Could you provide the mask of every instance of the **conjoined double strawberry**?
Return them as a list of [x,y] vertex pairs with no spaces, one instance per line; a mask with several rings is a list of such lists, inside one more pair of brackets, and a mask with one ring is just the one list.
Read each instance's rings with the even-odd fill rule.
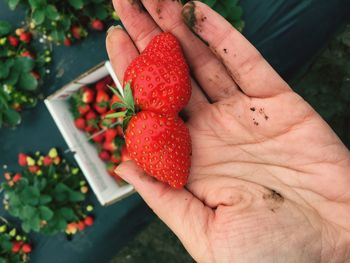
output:
[[146,48],[128,67],[124,76],[124,96],[120,95],[117,90],[112,90],[121,101],[113,103],[112,109],[125,107],[126,111],[108,115],[109,118],[124,117],[125,142],[130,156],[145,172],[159,180],[166,183],[175,188],[181,188],[186,184],[190,169],[191,145],[189,130],[182,120],[178,115],[179,111],[188,103],[191,95],[191,85],[188,67],[183,56],[178,40],[170,33],[166,32],[155,36]]

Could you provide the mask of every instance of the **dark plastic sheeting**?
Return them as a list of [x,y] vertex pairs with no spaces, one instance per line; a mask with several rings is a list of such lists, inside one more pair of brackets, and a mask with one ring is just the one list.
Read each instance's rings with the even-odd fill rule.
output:
[[[255,45],[280,74],[288,80],[295,76],[301,68],[306,65],[350,16],[350,0],[344,0],[246,0],[242,0],[246,25],[244,33]],[[118,203],[105,208],[98,205],[96,200],[92,194],[91,199],[95,206],[96,222],[94,226],[79,234],[71,241],[67,241],[64,235],[60,235],[53,237],[44,237],[37,235],[31,235],[35,248],[32,254],[32,262],[44,263],[73,262],[106,262],[144,225],[151,220],[152,214],[137,194]],[[36,109],[23,113],[23,124],[16,130],[0,130],[0,165],[7,164],[10,169],[17,169],[16,158],[18,153],[39,150],[45,152],[52,146],[58,147],[62,150],[68,148],[43,103],[41,101]],[[92,34],[85,40],[69,48],[63,47],[54,47],[54,61],[51,72],[43,90],[48,95],[84,72],[107,58],[105,50],[105,34]],[[8,19],[18,26],[23,18],[23,11],[10,12],[4,2],[0,0],[0,19]],[[5,211],[0,208],[0,215],[6,215]],[[72,156],[65,157],[72,160]]]

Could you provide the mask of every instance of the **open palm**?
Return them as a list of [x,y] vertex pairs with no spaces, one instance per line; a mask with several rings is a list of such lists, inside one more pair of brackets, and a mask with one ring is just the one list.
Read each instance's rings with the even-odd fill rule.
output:
[[[138,1],[115,0],[114,4],[129,34],[122,30],[115,29],[110,31],[107,38],[107,49],[118,78],[122,79],[126,67],[144,48],[153,36],[163,30],[172,32],[180,40],[193,74],[193,92],[191,100],[185,112],[188,116],[187,124],[191,132],[193,154],[191,173],[185,190],[175,190],[145,176],[133,162],[126,162],[118,167],[118,173],[135,187],[155,212],[178,236],[191,255],[199,262],[343,262],[349,257],[350,231],[350,159],[349,152],[329,127],[307,103],[291,90],[248,41],[208,7],[198,2],[187,4],[183,9],[179,1],[142,1],[145,11]],[[208,43],[208,47],[188,29],[181,16],[197,34]]]

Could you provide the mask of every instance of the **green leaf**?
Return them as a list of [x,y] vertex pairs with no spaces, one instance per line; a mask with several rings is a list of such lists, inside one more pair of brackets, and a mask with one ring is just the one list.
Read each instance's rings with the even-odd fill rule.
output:
[[65,38],[65,35],[63,30],[53,30],[50,34],[50,35],[56,43],[57,42],[63,42]]
[[28,0],[30,5],[32,9],[41,8],[42,8],[47,4],[46,0]]
[[15,86],[18,81],[20,75],[20,71],[14,67],[12,67],[10,71],[10,73],[8,77],[6,78],[4,82],[5,82],[9,85]]
[[[6,240],[4,240],[1,244],[1,248],[8,252],[10,252],[12,249],[12,243],[10,241]],[[1,263],[1,260],[0,262]]]
[[81,9],[84,5],[84,4],[83,0],[68,0],[69,4],[76,9]]
[[6,61],[2,63],[2,66],[0,72],[0,79],[3,79],[8,77],[10,72],[10,70],[14,63],[14,60],[13,59],[10,59],[6,60]]
[[108,12],[107,8],[102,5],[98,4],[100,5],[95,5],[95,14],[96,18],[100,19],[101,20],[105,20],[108,16],[109,15]]
[[7,0],[9,6],[11,10],[14,10],[17,6],[20,1],[21,0]]
[[112,110],[116,109],[125,108],[127,107],[124,103],[120,102],[116,102],[114,103],[113,103],[111,108]]
[[37,210],[33,207],[29,205],[25,205],[22,209],[21,216],[22,219],[30,219],[35,215]]
[[64,218],[68,221],[73,221],[77,219],[77,217],[74,212],[73,209],[65,207],[60,209],[60,212]]
[[43,205],[50,203],[52,201],[52,197],[48,195],[41,195],[40,198],[39,202],[42,206]]
[[229,20],[240,20],[241,16],[242,18],[243,13],[243,9],[241,7],[237,6],[233,7],[229,9],[229,14],[228,16]]
[[28,221],[23,221],[21,225],[22,229],[27,233],[28,233],[30,232],[32,228],[30,222]]
[[74,191],[70,191],[69,196],[69,200],[72,202],[79,202],[85,200],[85,195],[80,192]]
[[38,232],[40,231],[40,223],[41,221],[38,215],[35,216],[30,219],[31,228],[35,231]]
[[11,27],[10,23],[9,23],[6,21],[0,21],[0,37],[4,35],[8,35],[6,34],[10,33],[11,29]]
[[45,10],[43,9],[36,9],[33,11],[32,18],[32,19],[36,25],[39,25],[43,23],[45,19]]
[[206,2],[204,3],[211,7],[213,7],[213,5],[218,1],[216,0],[207,0],[203,1]]
[[24,72],[31,72],[33,69],[35,65],[35,63],[33,59],[26,57],[17,57],[14,62],[14,69],[15,67],[17,71]]
[[14,110],[10,108],[7,108],[3,113],[3,121],[11,126],[17,125],[20,124],[21,120],[21,117],[19,113]]
[[33,206],[38,204],[40,195],[40,193],[38,189],[32,186],[28,186],[21,192],[20,197],[21,202],[26,204],[33,205]]
[[47,220],[47,221],[51,219],[52,218],[54,214],[52,210],[49,207],[45,206],[40,206],[39,208],[40,218],[43,220]]
[[20,76],[18,84],[20,89],[25,90],[34,91],[36,90],[38,86],[38,82],[36,78],[30,73],[27,73],[23,72]]
[[124,92],[125,104],[129,106],[127,107],[133,111],[134,111],[134,101],[132,93],[131,84],[130,82],[127,82],[124,88]]
[[46,16],[47,18],[51,20],[58,20],[60,17],[60,15],[55,6],[50,4],[51,5],[47,5],[46,10],[45,8]]

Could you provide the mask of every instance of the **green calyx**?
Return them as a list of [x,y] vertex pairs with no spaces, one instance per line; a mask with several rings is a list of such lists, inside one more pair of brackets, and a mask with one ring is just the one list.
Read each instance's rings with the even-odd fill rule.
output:
[[108,119],[123,117],[124,118],[123,123],[123,130],[125,130],[132,116],[136,115],[136,110],[132,93],[131,85],[131,81],[127,82],[124,88],[124,96],[116,89],[112,87],[109,87],[114,94],[119,98],[120,102],[117,102],[113,103],[111,109],[113,110],[123,108],[127,110],[119,112],[109,114],[105,117]]

